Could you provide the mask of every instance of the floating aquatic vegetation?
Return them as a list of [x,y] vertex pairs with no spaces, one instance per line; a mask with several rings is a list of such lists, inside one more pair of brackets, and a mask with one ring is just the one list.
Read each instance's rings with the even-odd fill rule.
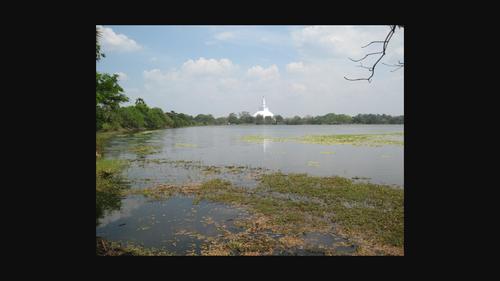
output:
[[323,151],[319,153],[321,154],[325,154],[330,155],[331,154],[335,154],[335,152],[331,151]]
[[279,138],[275,137],[261,136],[253,135],[241,137],[243,141],[254,143],[261,143],[265,141],[278,142],[286,142],[290,141],[309,144],[334,145],[344,145],[367,146],[397,145],[404,145],[404,141],[395,137],[402,135],[404,133],[388,133],[384,134],[350,134],[328,135],[309,135],[298,137]]
[[241,139],[246,142],[257,143],[261,143],[265,141],[279,142],[283,142],[291,140],[288,138],[282,138],[265,136],[257,135],[249,135],[247,136],[243,136]]
[[119,243],[121,242],[107,241],[100,237],[96,237],[96,255],[101,256],[172,256],[173,254],[163,249],[155,248],[151,247],[147,248],[137,244],[129,242],[125,244]]
[[308,161],[307,164],[307,166],[314,167],[319,167],[320,165],[320,163],[315,161]]
[[143,156],[156,153],[160,148],[160,146],[142,145],[138,145],[131,147],[129,150],[134,153],[140,156]]
[[270,255],[277,252],[292,252],[301,247],[304,233],[314,232],[328,234],[350,241],[345,251],[329,246],[323,249],[315,248],[313,252],[322,254],[403,255],[404,218],[403,190],[387,186],[356,182],[347,178],[335,177],[313,177],[306,174],[288,174],[274,173],[263,175],[259,185],[256,189],[250,190],[238,187],[225,180],[215,179],[189,186],[163,185],[149,189],[144,195],[181,193],[187,195],[194,195],[195,200],[205,200],[232,205],[249,211],[251,216],[235,219],[234,225],[245,230],[236,234],[225,227],[205,216],[204,223],[214,224],[223,234],[214,238],[208,238],[202,248],[201,255]]
[[196,144],[182,143],[176,143],[175,146],[177,148],[196,148],[197,146]]

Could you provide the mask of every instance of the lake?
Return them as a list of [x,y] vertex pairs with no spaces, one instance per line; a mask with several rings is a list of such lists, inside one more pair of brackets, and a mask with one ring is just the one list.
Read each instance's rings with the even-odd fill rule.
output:
[[[295,173],[305,173],[318,176],[339,176],[372,183],[390,185],[404,189],[404,145],[381,143],[377,145],[311,143],[300,138],[305,136],[328,135],[387,135],[391,140],[404,141],[404,125],[247,125],[234,126],[215,126],[168,129],[114,137],[104,148],[105,158],[129,160],[129,166],[122,172],[131,189],[139,189],[164,184],[197,183],[216,178],[228,180],[238,186],[250,189],[257,187],[256,176],[270,172]],[[150,247],[161,247],[179,255],[200,254],[202,245],[206,238],[221,235],[221,225],[235,233],[243,230],[232,223],[236,218],[248,215],[245,211],[219,203],[204,201],[193,203],[193,198],[186,196],[174,196],[166,200],[150,200],[138,195],[130,195],[123,199],[121,208],[107,213],[100,219],[96,231],[97,235],[113,241],[133,242]],[[312,233],[308,237],[317,237],[309,242],[313,245],[326,241],[341,241],[341,237],[330,237]]]

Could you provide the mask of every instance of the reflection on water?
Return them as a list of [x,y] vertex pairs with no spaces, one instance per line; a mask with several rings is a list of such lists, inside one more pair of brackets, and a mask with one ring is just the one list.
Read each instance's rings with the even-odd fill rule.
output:
[[[331,176],[335,175],[352,178],[357,177],[369,178],[371,182],[375,183],[404,186],[404,146],[398,145],[385,145],[377,147],[344,145],[331,145],[309,144],[294,142],[274,142],[265,139],[262,143],[251,143],[242,141],[242,137],[252,135],[258,135],[276,138],[287,138],[311,135],[354,134],[378,134],[400,132],[404,132],[404,125],[300,125],[251,126],[224,126],[194,127],[162,130],[139,136],[115,138],[106,149],[106,158],[137,159],[138,155],[127,149],[135,145],[144,145],[156,147],[158,151],[152,154],[144,155],[142,159],[164,159],[188,161],[199,161],[204,165],[227,166],[235,165],[239,166],[260,167],[273,170],[279,170],[286,173],[306,173],[319,176]],[[168,173],[169,169],[160,163],[156,168],[149,164],[147,169],[135,165],[125,173],[133,180],[135,176],[145,175],[151,178],[165,178],[161,174]],[[180,181],[184,180],[189,181],[194,174],[185,173],[184,178],[180,177],[180,171],[175,171]],[[403,139],[402,135],[393,138]]]
[[193,205],[193,199],[185,196],[175,196],[165,201],[149,201],[140,196],[131,196],[123,201],[124,206],[121,211],[115,212],[97,228],[96,235],[115,241],[133,242],[148,247],[161,248],[177,254],[185,254],[189,251],[200,255],[201,245],[208,237],[214,237],[222,233],[224,229],[233,232],[241,231],[232,223],[235,219],[247,216],[246,212],[220,204],[203,201]]

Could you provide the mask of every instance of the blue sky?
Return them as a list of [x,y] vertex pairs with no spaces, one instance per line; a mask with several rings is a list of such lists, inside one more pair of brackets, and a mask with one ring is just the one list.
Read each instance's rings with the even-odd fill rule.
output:
[[[131,100],[141,96],[150,106],[160,107],[165,111],[173,110],[194,115],[202,113],[217,116],[226,116],[231,112],[248,111],[252,113],[257,110],[264,95],[272,113],[285,116],[326,114],[330,112],[350,114],[365,113],[384,113],[394,115],[403,114],[403,69],[391,73],[392,68],[379,64],[372,82],[348,82],[342,77],[366,77],[369,73],[347,58],[359,58],[369,52],[378,51],[381,45],[362,49],[363,45],[374,40],[382,40],[388,32],[388,26],[98,26],[102,31],[101,46],[107,57],[96,63],[96,70],[103,72],[121,74],[120,83]],[[404,60],[404,29],[399,29],[393,37],[383,62],[391,64]]]

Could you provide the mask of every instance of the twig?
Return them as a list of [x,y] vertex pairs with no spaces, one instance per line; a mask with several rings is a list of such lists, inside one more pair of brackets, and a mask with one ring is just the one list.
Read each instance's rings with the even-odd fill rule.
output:
[[[376,61],[373,65],[372,67],[365,67],[361,65],[360,67],[367,68],[371,73],[370,77],[364,78],[360,78],[354,79],[348,78],[344,76],[345,79],[349,81],[353,81],[366,80],[371,83],[371,78],[374,76],[375,70],[376,65],[380,62],[383,57],[385,56],[387,47],[392,37],[395,32],[396,25],[392,25],[389,32],[386,37],[384,41],[373,41],[366,45],[361,48],[363,48],[368,46],[373,43],[383,43],[382,51],[366,54],[363,58],[356,60],[349,58],[350,60],[355,62],[359,62],[367,58],[368,56],[377,54],[381,54],[381,55]],[[400,68],[404,66],[405,65],[400,63]],[[397,70],[396,68],[394,71]]]

